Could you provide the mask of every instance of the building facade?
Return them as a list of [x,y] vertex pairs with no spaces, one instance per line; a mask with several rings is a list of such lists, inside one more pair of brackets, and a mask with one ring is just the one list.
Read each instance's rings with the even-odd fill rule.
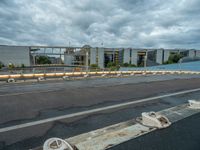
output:
[[30,52],[29,47],[23,46],[0,46],[0,62],[7,66],[7,65],[12,64],[14,64],[16,66],[21,66],[22,64],[26,66],[30,66],[31,65],[30,56]]
[[45,56],[54,57],[61,61],[55,61],[55,63],[60,63],[64,62],[65,65],[83,65],[83,66],[95,64],[101,68],[107,67],[108,63],[122,64],[127,63],[125,64],[130,64],[138,66],[144,65],[145,58],[148,65],[157,65],[162,64],[167,61],[170,55],[176,53],[181,53],[184,57],[188,57],[192,58],[196,57],[200,57],[200,50],[190,49],[145,49],[137,48],[139,49],[133,48],[113,48],[95,47],[91,47],[88,45],[81,47],[63,47],[55,46],[57,47],[45,46],[14,46],[0,45],[0,62],[8,66],[10,62],[16,66],[24,65],[29,66],[36,65],[35,58],[38,56]]

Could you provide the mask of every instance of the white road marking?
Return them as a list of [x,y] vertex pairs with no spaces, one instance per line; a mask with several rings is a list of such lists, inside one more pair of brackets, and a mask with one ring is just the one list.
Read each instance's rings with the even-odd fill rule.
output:
[[8,127],[5,127],[0,129],[0,133],[6,132],[10,131],[24,128],[33,126],[42,124],[47,123],[64,119],[68,119],[70,118],[77,117],[85,115],[89,115],[91,114],[100,112],[108,110],[113,109],[119,108],[132,105],[135,104],[149,101],[153,101],[154,100],[163,98],[168,97],[184,94],[200,91],[200,88],[196,88],[198,89],[194,89],[182,91],[169,94],[147,98],[142,99],[130,102],[127,102],[114,105],[110,106],[103,107],[89,110],[75,113],[71,114],[64,115],[50,118],[45,119],[31,122],[26,123],[12,126]]

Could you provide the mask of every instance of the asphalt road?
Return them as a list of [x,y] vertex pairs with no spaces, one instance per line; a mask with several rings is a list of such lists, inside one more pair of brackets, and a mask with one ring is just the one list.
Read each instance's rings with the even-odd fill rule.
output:
[[[198,88],[200,88],[200,79],[186,76],[180,78],[169,76],[162,77],[150,76],[151,77],[146,77],[106,79],[78,81],[61,82],[16,84],[10,85],[4,85],[0,86],[0,99],[1,103],[0,108],[0,128],[3,128],[16,125],[39,120],[73,113],[112,105],[126,102],[135,101],[144,98],[156,96],[174,92]],[[32,126],[28,127],[0,133],[0,149],[12,149],[20,150],[33,148],[41,145],[46,139],[54,136],[58,137],[65,138],[120,122],[125,121],[134,117],[139,116],[142,111],[159,110],[181,104],[185,102],[189,99],[198,99],[200,96],[199,92],[194,92],[185,94],[157,99],[153,101],[144,103],[135,104],[125,108],[116,109],[108,111],[67,119],[63,119]]]
[[166,129],[162,130],[158,130],[145,135],[140,137],[133,140],[128,141],[115,147],[108,149],[111,150],[133,150],[131,149],[138,150],[199,150],[200,148],[200,120],[200,113],[195,115],[187,118],[178,122],[177,122],[170,127]]

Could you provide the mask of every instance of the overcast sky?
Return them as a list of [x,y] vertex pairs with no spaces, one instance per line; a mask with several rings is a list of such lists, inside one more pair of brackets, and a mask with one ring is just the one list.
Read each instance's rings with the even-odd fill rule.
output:
[[25,45],[47,45],[66,46],[70,44],[73,46],[81,46],[85,44],[88,44],[92,46],[100,46],[103,42],[105,47],[120,47],[167,48],[193,48],[200,49],[200,0],[0,0],[0,44]]

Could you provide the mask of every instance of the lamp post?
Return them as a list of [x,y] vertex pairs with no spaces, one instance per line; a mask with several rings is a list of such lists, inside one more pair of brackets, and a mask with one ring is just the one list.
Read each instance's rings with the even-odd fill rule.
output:
[[89,69],[88,62],[89,56],[88,51],[87,49],[86,52],[86,71],[88,74],[88,67]]
[[145,55],[144,62],[144,67],[146,73],[147,70],[147,60],[148,52],[147,50]]
[[181,73],[181,68],[182,58],[180,59],[178,65],[179,63],[179,70]]

